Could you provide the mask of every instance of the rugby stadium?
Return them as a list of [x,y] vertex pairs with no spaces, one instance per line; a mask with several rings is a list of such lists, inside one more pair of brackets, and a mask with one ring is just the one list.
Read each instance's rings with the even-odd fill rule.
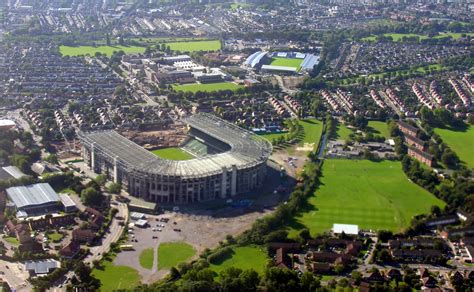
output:
[[94,172],[104,174],[116,182],[120,183],[132,195],[150,201],[161,203],[183,204],[211,200],[219,198],[227,198],[254,190],[262,185],[266,176],[266,162],[272,151],[272,146],[268,141],[250,132],[210,114],[200,113],[188,117],[183,120],[187,127],[187,139],[182,143],[181,148],[196,157],[189,160],[168,160],[158,157],[132,141],[112,130],[91,132],[80,132],[79,137],[81,141],[84,160]]
[[244,63],[244,65],[255,70],[270,73],[295,74],[304,71],[311,71],[319,62],[319,56],[313,54],[296,52],[275,52],[257,51],[248,57]]

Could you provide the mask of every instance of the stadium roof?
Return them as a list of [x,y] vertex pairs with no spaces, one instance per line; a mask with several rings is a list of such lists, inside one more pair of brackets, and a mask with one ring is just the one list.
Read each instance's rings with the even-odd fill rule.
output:
[[254,67],[259,64],[261,60],[267,53],[268,52],[262,51],[258,51],[249,56],[245,62],[244,63],[244,64],[253,68]]
[[212,115],[200,113],[189,117],[183,120],[190,126],[212,137],[229,145],[231,149],[226,152],[195,158],[190,160],[178,161],[162,159],[114,131],[102,131],[86,133],[80,132],[79,136],[82,142],[88,145],[94,145],[94,151],[98,151],[112,159],[116,159],[118,163],[136,171],[152,174],[172,176],[179,176],[185,178],[192,178],[221,173],[223,168],[230,168],[235,165],[238,169],[250,167],[266,161],[272,151],[271,144],[266,140],[250,132]]
[[261,69],[264,70],[280,71],[291,72],[297,72],[297,68],[295,67],[280,66],[268,65],[263,65]]
[[58,195],[52,188],[48,183],[39,183],[34,185],[11,187],[6,190],[8,197],[15,205],[18,208],[26,207],[31,206],[36,206],[44,204],[61,201]]
[[333,233],[338,234],[342,233],[343,232],[346,234],[353,235],[357,235],[359,231],[358,225],[344,224],[335,224],[337,223],[333,224]]

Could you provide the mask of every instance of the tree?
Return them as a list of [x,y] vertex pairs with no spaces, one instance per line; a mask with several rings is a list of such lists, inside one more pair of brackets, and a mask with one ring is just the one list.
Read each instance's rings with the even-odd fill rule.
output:
[[311,238],[310,233],[310,231],[306,228],[305,228],[300,231],[299,236],[302,241],[302,242],[306,242],[307,240]]
[[302,291],[314,291],[318,288],[320,288],[320,281],[314,277],[314,274],[310,272],[307,271],[303,273],[303,274],[301,277],[301,287]]
[[276,292],[283,291],[299,291],[300,285],[300,281],[298,276],[296,272],[292,270],[285,268],[272,267],[267,269],[265,274],[264,283],[266,287],[267,291],[272,291]]
[[121,184],[119,183],[111,183],[108,187],[108,191],[111,193],[115,194],[119,194],[121,190]]
[[96,183],[100,186],[106,185],[105,184],[105,183],[107,179],[107,177],[105,175],[101,174],[99,175],[94,179]]
[[58,158],[55,154],[51,154],[49,155],[45,158],[45,162],[46,161],[53,164],[58,164]]
[[456,167],[459,162],[459,159],[457,155],[450,149],[446,147],[441,157],[442,162],[449,167],[452,168]]
[[92,207],[100,207],[104,199],[104,197],[100,192],[95,189],[91,187],[89,187],[81,191],[81,199],[85,205]]

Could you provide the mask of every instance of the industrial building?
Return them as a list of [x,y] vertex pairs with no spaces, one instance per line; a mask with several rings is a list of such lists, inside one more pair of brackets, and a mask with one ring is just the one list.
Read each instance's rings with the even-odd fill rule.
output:
[[266,174],[266,162],[272,151],[272,146],[268,141],[250,132],[212,115],[201,113],[188,117],[184,121],[188,126],[188,138],[182,148],[196,157],[190,160],[180,161],[167,160],[160,158],[114,131],[84,132],[79,133],[84,160],[94,172],[105,174],[116,182],[120,182],[125,189],[133,196],[155,202],[181,204],[231,197],[239,194],[246,193],[259,187],[263,184]]
[[6,190],[7,196],[9,200],[8,207],[14,208],[17,213],[17,217],[22,218],[33,216],[38,216],[52,213],[60,211],[65,211],[67,212],[75,210],[74,202],[68,198],[61,198],[48,183],[39,183],[34,185],[11,187]]

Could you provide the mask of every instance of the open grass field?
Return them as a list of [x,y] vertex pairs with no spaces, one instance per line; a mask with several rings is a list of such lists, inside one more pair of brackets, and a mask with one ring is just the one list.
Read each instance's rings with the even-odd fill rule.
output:
[[266,139],[271,142],[272,142],[273,139],[277,139],[282,136],[286,136],[286,132],[279,132],[281,133],[276,133],[262,134],[258,135]]
[[56,242],[60,241],[64,236],[63,234],[55,232],[55,233],[48,234],[47,236],[51,241]]
[[459,157],[469,168],[474,168],[474,157],[473,153],[474,145],[474,126],[470,126],[465,130],[459,130],[436,128],[435,131],[441,138]]
[[368,124],[368,131],[375,135],[380,136],[386,137],[386,138],[390,137],[389,130],[388,132],[388,127],[387,123],[379,121],[369,121]]
[[102,263],[103,269],[93,269],[92,274],[96,278],[100,280],[101,284],[101,291],[111,291],[121,289],[131,289],[135,287],[140,284],[140,276],[138,272],[134,269],[130,267],[126,266],[117,266],[113,264],[111,260],[104,260]]
[[19,245],[19,242],[17,238],[16,237],[12,237],[8,236],[9,237],[3,237],[4,240],[9,243],[16,246]]
[[184,242],[172,242],[168,243],[163,243],[159,245],[158,252],[158,269],[168,269],[180,263],[188,260],[195,255],[196,251],[192,246]]
[[166,45],[169,46],[172,51],[188,52],[207,51],[217,51],[221,49],[221,42],[218,40],[204,40],[206,41],[201,41],[171,42],[167,42]]
[[217,83],[213,83],[197,84],[199,83],[191,84],[177,85],[173,85],[173,89],[176,91],[192,92],[194,93],[199,91],[204,92],[209,92],[223,90],[235,90],[239,88],[243,88],[243,86],[230,82],[221,82]]
[[294,67],[298,69],[300,69],[303,59],[289,58],[273,57],[271,60],[271,61],[270,65],[277,66]]
[[234,253],[229,257],[225,259],[221,262],[217,264],[211,264],[210,268],[218,274],[222,271],[230,267],[238,268],[244,270],[253,269],[261,275],[265,274],[264,273],[268,258],[267,254],[264,248],[255,246],[243,246],[241,247],[234,247],[233,250]]
[[336,140],[345,140],[349,139],[349,134],[350,136],[354,132],[345,125],[341,123],[338,123],[336,134]]
[[60,45],[59,49],[62,56],[76,56],[87,55],[94,56],[98,52],[106,55],[110,57],[113,53],[113,52],[122,50],[127,54],[139,53],[143,53],[145,51],[145,47],[135,46],[122,46],[118,45],[110,46],[103,45],[105,46],[76,46],[78,47]]
[[411,183],[402,171],[401,163],[397,161],[389,161],[375,162],[364,160],[325,159],[322,171],[321,185],[309,200],[303,211],[290,224],[290,236],[296,237],[299,231],[305,227],[309,229],[312,235],[320,234],[331,229],[334,223],[348,224],[357,224],[362,229],[399,231],[409,226],[413,216],[429,212],[433,205],[444,207],[445,203],[414,183]]
[[458,39],[462,37],[463,35],[470,36],[474,36],[474,33],[463,33],[445,32],[441,32],[440,34],[434,37],[435,39],[438,38],[450,37],[454,39]]
[[300,140],[300,145],[304,145],[304,143],[314,143],[315,146],[319,144],[319,141],[321,137],[323,126],[323,122],[316,119],[304,119],[306,120],[301,120],[300,119],[299,124],[303,127],[304,135],[301,141]]
[[141,253],[139,257],[139,261],[141,266],[146,269],[150,269],[150,271],[153,267],[154,255],[154,249],[152,248],[147,248],[149,249],[144,249]]
[[[428,39],[429,37],[425,35],[409,33],[387,33],[383,35],[387,37],[391,36],[393,40],[394,41],[398,42],[403,40],[403,37],[419,37],[420,40]],[[454,39],[458,39],[460,38],[464,35],[469,36],[473,36],[474,34],[474,33],[465,33],[445,32],[440,32],[439,35],[432,37],[434,39],[438,39],[443,38],[450,37]],[[372,35],[371,36],[365,37],[360,40],[364,41],[376,41],[377,37],[378,36]]]
[[151,151],[152,153],[161,158],[171,160],[189,160],[194,158],[194,156],[193,156],[187,152],[177,147],[170,147],[166,148],[163,148]]

